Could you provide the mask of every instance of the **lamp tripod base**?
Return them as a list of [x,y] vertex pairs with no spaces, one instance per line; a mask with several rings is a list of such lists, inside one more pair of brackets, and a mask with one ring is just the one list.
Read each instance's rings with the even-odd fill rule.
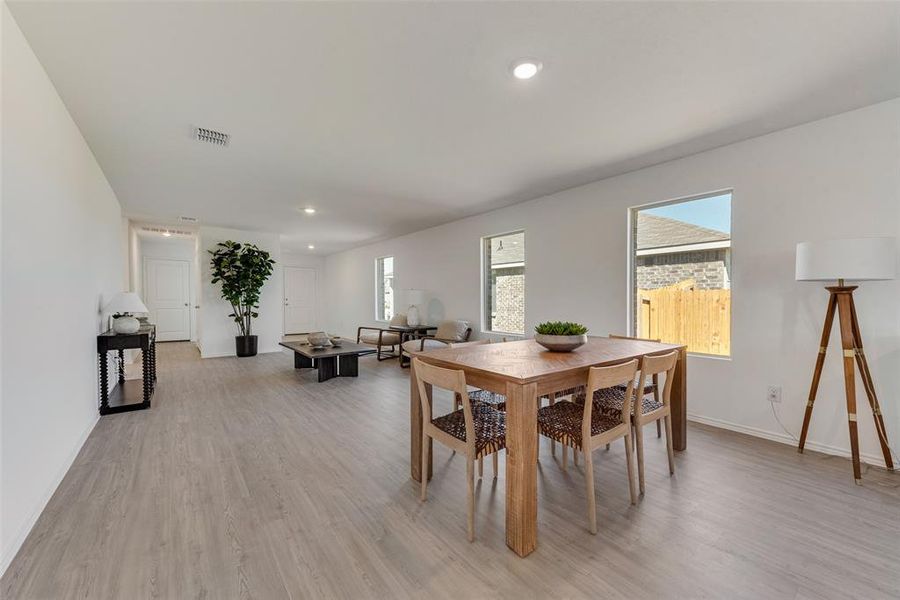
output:
[[826,288],[830,293],[821,340],[798,446],[798,452],[803,452],[827,350],[835,314],[838,313],[843,357],[844,379],[853,470],[855,482],[861,485],[861,475],[857,426],[855,365],[858,369],[871,408],[886,467],[889,471],[893,471],[894,467],[882,413],[878,402],[872,377],[864,352],[853,295],[858,286],[844,286],[842,279],[837,286]]

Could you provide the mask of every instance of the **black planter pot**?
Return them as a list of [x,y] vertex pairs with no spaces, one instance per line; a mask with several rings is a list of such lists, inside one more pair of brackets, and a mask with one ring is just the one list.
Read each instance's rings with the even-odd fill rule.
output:
[[254,335],[248,336],[235,336],[236,350],[236,355],[239,357],[251,357],[257,355],[258,345],[258,336]]

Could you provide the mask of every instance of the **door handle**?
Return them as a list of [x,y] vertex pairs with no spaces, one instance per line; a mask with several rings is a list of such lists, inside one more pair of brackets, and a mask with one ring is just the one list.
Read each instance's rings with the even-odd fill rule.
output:
[[189,303],[184,303],[185,308],[186,307],[189,307]]

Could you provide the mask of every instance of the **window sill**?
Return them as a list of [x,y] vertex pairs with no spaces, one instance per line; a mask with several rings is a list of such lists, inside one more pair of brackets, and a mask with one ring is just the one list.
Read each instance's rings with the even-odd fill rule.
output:
[[703,353],[693,352],[687,352],[688,358],[699,358],[716,360],[723,361],[731,361],[733,356],[729,355],[720,355]]

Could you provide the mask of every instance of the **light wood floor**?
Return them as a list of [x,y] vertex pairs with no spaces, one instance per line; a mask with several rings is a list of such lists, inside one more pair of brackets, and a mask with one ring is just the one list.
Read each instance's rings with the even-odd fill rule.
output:
[[435,476],[424,505],[408,475],[408,372],[391,363],[362,358],[360,378],[316,383],[313,372],[296,373],[288,353],[262,355],[254,359],[201,359],[189,344],[162,344],[159,349],[160,383],[150,411],[103,417],[0,584],[4,599],[277,598],[533,598],[891,598],[900,598],[900,476],[869,468],[862,487],[853,486],[848,461],[811,453],[799,456],[791,447],[691,424],[687,451],[677,455],[677,475],[668,477],[664,445],[647,431],[647,494],[635,507],[629,505],[622,446],[595,453],[599,535],[586,532],[584,482],[580,467],[563,473],[544,445],[539,472],[539,546],[531,556],[520,560],[504,544],[504,476],[484,479],[478,489],[476,542],[466,542],[464,461],[435,443]]

